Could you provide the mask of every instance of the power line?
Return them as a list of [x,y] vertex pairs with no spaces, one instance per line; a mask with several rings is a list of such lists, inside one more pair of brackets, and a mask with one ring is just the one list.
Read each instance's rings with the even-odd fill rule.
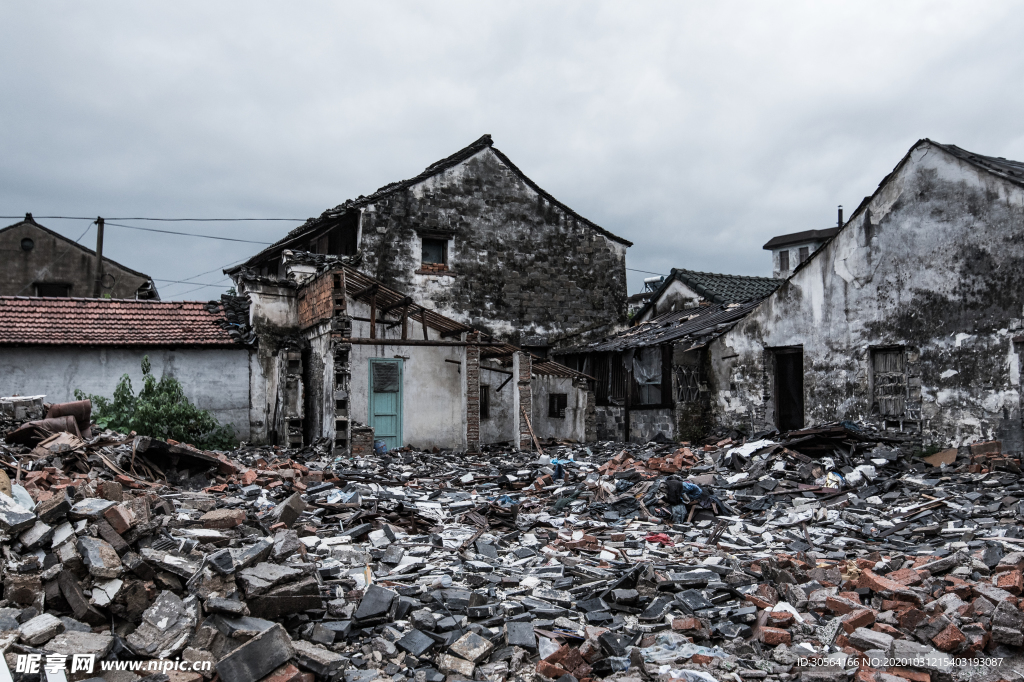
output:
[[[164,282],[178,284],[200,284],[192,281],[184,280],[170,280],[155,278],[150,278],[156,282]],[[220,286],[220,283],[216,283],[214,284],[202,284],[204,286]]]
[[[163,218],[141,217],[114,217],[109,220],[137,220],[171,222],[228,222],[251,221],[272,221],[305,222],[307,219],[289,218]],[[46,219],[85,220],[96,221],[96,217],[56,216],[33,216],[33,218]],[[24,219],[25,216],[0,216],[0,219]]]
[[631,271],[649,274],[664,276],[667,276],[662,273],[647,271],[630,268],[625,268],[626,270]]
[[[224,285],[222,284],[218,285],[203,285],[195,288],[180,292],[175,293],[174,295],[179,296],[196,291],[200,289],[215,286],[219,287]],[[229,278],[225,278],[226,281]]]
[[132,226],[108,221],[105,220],[105,224],[115,226],[131,229],[153,232],[212,239],[217,240],[248,243],[263,245],[269,245],[274,243],[242,239],[192,233],[188,233],[136,226]]

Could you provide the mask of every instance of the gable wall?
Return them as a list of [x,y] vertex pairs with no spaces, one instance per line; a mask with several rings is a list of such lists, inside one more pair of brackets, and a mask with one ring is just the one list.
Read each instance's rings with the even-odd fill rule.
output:
[[[564,334],[622,323],[625,319],[626,286],[625,263],[626,246],[610,239],[547,202],[502,163],[490,149],[485,149],[462,163],[411,188],[393,194],[363,209],[360,223],[362,270],[386,284],[434,307],[438,312],[514,343],[523,334],[541,334],[553,340]],[[449,275],[419,274],[422,238],[417,230],[449,231]]]
[[[93,298],[95,274],[95,255],[65,241],[29,223],[21,223],[0,232],[0,258],[5,265],[0,270],[0,295],[35,296],[34,283],[39,282],[71,284],[70,297]],[[147,280],[126,270],[105,258],[103,271],[112,275],[114,279],[113,288],[103,288],[102,294],[121,299],[135,299],[137,291]],[[32,239],[35,246],[29,251],[22,250],[21,243],[24,238]]]
[[747,318],[711,345],[717,418],[724,425],[756,430],[774,425],[770,364],[764,348],[802,345],[804,353],[805,426],[842,419],[871,419],[871,347],[905,345],[909,362],[908,416],[919,421],[925,444],[956,444],[1001,437],[1005,450],[1020,450],[1019,361],[1011,338],[1024,312],[1024,191],[924,143],[913,150],[909,158],[837,236]]

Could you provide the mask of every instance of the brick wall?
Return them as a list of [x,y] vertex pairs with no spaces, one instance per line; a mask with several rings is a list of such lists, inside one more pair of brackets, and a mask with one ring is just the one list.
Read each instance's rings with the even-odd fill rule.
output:
[[300,329],[306,329],[332,317],[335,313],[335,307],[339,305],[344,306],[344,270],[333,271],[329,270],[316,277],[298,291],[298,312]]
[[[471,345],[466,348],[466,385],[467,397],[466,401],[467,409],[466,431],[467,451],[471,453],[479,452],[480,446],[480,346]],[[467,334],[467,339],[471,344],[479,342],[480,338],[478,333]]]
[[519,362],[519,375],[516,379],[519,401],[520,412],[519,419],[519,449],[524,450],[533,450],[533,444],[527,420],[523,418],[524,411],[527,416],[532,415],[532,389],[531,385],[532,373],[532,362],[531,357],[528,353],[518,352]]
[[374,430],[372,427],[360,425],[359,426],[353,425],[351,428],[351,453],[353,457],[367,457],[373,454]]

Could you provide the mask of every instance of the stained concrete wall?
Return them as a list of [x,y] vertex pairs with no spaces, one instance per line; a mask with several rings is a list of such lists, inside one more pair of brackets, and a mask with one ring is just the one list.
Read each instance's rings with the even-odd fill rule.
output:
[[200,408],[209,410],[218,421],[233,426],[236,437],[242,440],[249,439],[249,355],[247,349],[129,349],[74,347],[7,347],[0,350],[0,395],[22,395],[45,394],[47,402],[62,402],[74,400],[74,389],[110,398],[122,375],[128,374],[136,393],[143,387],[142,358],[148,355],[152,366],[152,372],[157,378],[169,373],[180,382],[187,397]]
[[756,430],[774,425],[771,374],[765,348],[803,346],[805,424],[810,425],[841,419],[883,421],[872,413],[870,358],[873,347],[905,346],[916,376],[910,377],[904,430],[920,429],[924,445],[943,445],[1002,438],[1005,450],[1021,451],[1020,370],[1012,335],[1020,328],[1024,296],[1024,189],[980,169],[925,141],[916,145],[906,159],[855,214],[841,232],[751,314],[711,346],[716,419],[725,426]]
[[[458,165],[362,209],[360,224],[361,269],[387,285],[412,296],[443,314],[514,343],[524,335],[540,335],[552,340],[572,333],[624,323],[626,302],[625,247],[545,200],[513,171],[488,147]],[[442,274],[419,274],[423,236],[445,236],[449,246],[449,272]]]
[[[535,434],[541,439],[552,438],[580,442],[586,442],[587,391],[577,388],[571,378],[534,374],[531,383],[533,399],[533,407],[531,419]],[[567,405],[564,418],[549,417],[549,395],[563,393],[567,395]]]
[[[350,394],[352,419],[367,425],[369,402],[369,362],[371,358],[403,358],[402,397],[403,444],[412,444],[418,448],[448,448],[466,450],[465,359],[465,346],[412,346],[388,344],[386,338],[399,339],[402,331],[398,328],[387,330],[379,324],[378,331],[381,337],[379,345],[353,345],[350,358],[351,377]],[[369,318],[369,305],[348,299],[349,311],[353,317]],[[369,336],[369,322],[353,320],[353,338]],[[440,340],[437,330],[429,329],[428,334],[431,340]],[[423,338],[419,332],[409,337]]]
[[[34,283],[50,283],[69,284],[71,297],[90,298],[94,296],[96,253],[81,245],[69,242],[31,222],[21,222],[0,231],[0,257],[4,265],[0,272],[0,296],[36,296]],[[151,280],[148,276],[131,271],[111,260],[104,258],[105,283],[101,290],[101,296],[135,300],[138,289]],[[33,245],[29,251],[21,247],[23,239],[32,239]]]
[[490,417],[486,419],[481,418],[480,425],[481,444],[485,444],[502,442],[515,443],[516,437],[516,421],[514,417],[516,384],[514,380],[510,381],[502,387],[500,391],[498,389],[510,376],[485,370],[484,365],[493,364],[485,360],[481,364],[481,385],[489,385],[490,407]]

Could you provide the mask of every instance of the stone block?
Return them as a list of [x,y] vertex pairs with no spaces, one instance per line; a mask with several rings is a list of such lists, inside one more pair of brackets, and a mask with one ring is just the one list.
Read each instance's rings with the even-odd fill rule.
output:
[[121,573],[122,565],[119,556],[110,544],[103,540],[86,536],[78,538],[77,548],[90,574],[99,578],[115,578]]
[[65,630],[65,625],[58,617],[45,613],[32,618],[24,623],[18,628],[20,640],[28,646],[38,647],[44,644]]
[[205,513],[199,520],[204,528],[213,529],[229,529],[240,525],[246,520],[246,514],[244,510],[240,509],[216,509]]
[[290,638],[281,624],[275,624],[235,649],[218,661],[215,667],[220,679],[226,682],[251,682],[261,679],[288,662],[295,653]]

